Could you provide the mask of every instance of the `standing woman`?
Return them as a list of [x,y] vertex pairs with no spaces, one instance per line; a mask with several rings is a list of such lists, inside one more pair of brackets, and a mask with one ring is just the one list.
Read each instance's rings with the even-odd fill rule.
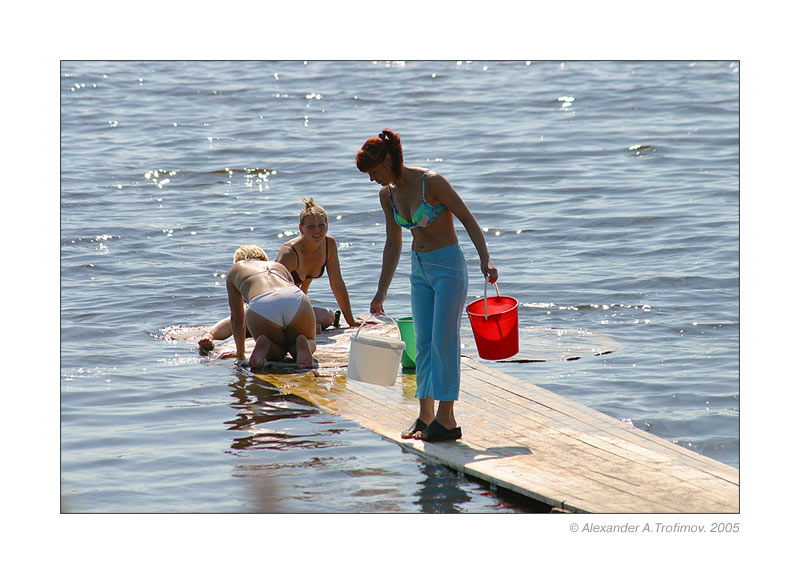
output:
[[454,413],[454,402],[458,397],[460,381],[460,324],[467,296],[468,276],[465,260],[454,228],[453,215],[463,224],[480,256],[482,273],[493,283],[497,280],[498,272],[490,258],[486,241],[476,219],[458,194],[443,176],[433,171],[404,165],[400,136],[386,129],[377,136],[368,139],[356,157],[356,166],[381,186],[379,195],[386,222],[386,240],[377,291],[371,303],[370,313],[384,314],[383,306],[402,251],[402,228],[410,229],[412,234],[411,302],[417,354],[416,359],[417,396],[420,405],[418,418],[411,427],[401,434],[402,438],[416,438],[433,442],[462,438]]

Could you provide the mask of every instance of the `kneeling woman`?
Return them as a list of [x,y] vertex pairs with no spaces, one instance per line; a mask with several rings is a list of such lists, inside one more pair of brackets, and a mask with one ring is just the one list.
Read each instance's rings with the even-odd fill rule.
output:
[[249,360],[250,368],[262,368],[266,361],[281,361],[288,352],[295,360],[299,368],[311,368],[313,360],[312,355],[315,350],[316,322],[314,310],[308,297],[293,281],[290,272],[280,263],[267,261],[266,253],[256,246],[243,246],[237,252],[234,263],[227,274],[226,283],[231,314],[231,322],[236,351],[221,354],[219,358],[230,358],[245,359],[245,348],[246,328],[257,341]]

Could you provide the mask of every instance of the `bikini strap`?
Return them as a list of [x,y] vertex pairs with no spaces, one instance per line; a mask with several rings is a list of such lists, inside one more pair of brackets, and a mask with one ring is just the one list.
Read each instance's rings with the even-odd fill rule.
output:
[[422,200],[425,201],[425,182],[427,174],[430,170],[428,170],[423,174],[422,183]]
[[272,269],[268,267],[268,268],[262,271],[257,272],[250,275],[241,281],[238,289],[241,294],[242,290],[242,286],[249,280],[253,277],[264,273],[275,274],[279,276],[281,276],[280,275],[272,271]]

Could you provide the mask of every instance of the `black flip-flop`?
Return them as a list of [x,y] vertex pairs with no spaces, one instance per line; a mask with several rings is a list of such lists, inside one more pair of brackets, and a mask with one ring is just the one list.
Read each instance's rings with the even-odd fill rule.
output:
[[341,311],[340,310],[336,310],[334,320],[332,326],[336,329],[338,329],[340,324]]
[[422,440],[429,442],[435,442],[449,440],[456,440],[462,438],[462,432],[460,427],[456,427],[452,429],[447,429],[437,421],[435,420],[422,431],[426,436]]
[[404,433],[414,433],[426,430],[427,426],[421,419],[417,418],[411,427],[408,428]]

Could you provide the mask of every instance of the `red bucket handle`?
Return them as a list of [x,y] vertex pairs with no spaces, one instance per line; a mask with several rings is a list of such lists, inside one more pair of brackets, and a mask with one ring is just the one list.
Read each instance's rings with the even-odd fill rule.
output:
[[[484,295],[484,308],[485,320],[489,321],[488,320],[487,292],[489,282],[488,275],[485,282]],[[496,291],[498,298],[499,296],[499,289],[496,282],[494,284]]]

